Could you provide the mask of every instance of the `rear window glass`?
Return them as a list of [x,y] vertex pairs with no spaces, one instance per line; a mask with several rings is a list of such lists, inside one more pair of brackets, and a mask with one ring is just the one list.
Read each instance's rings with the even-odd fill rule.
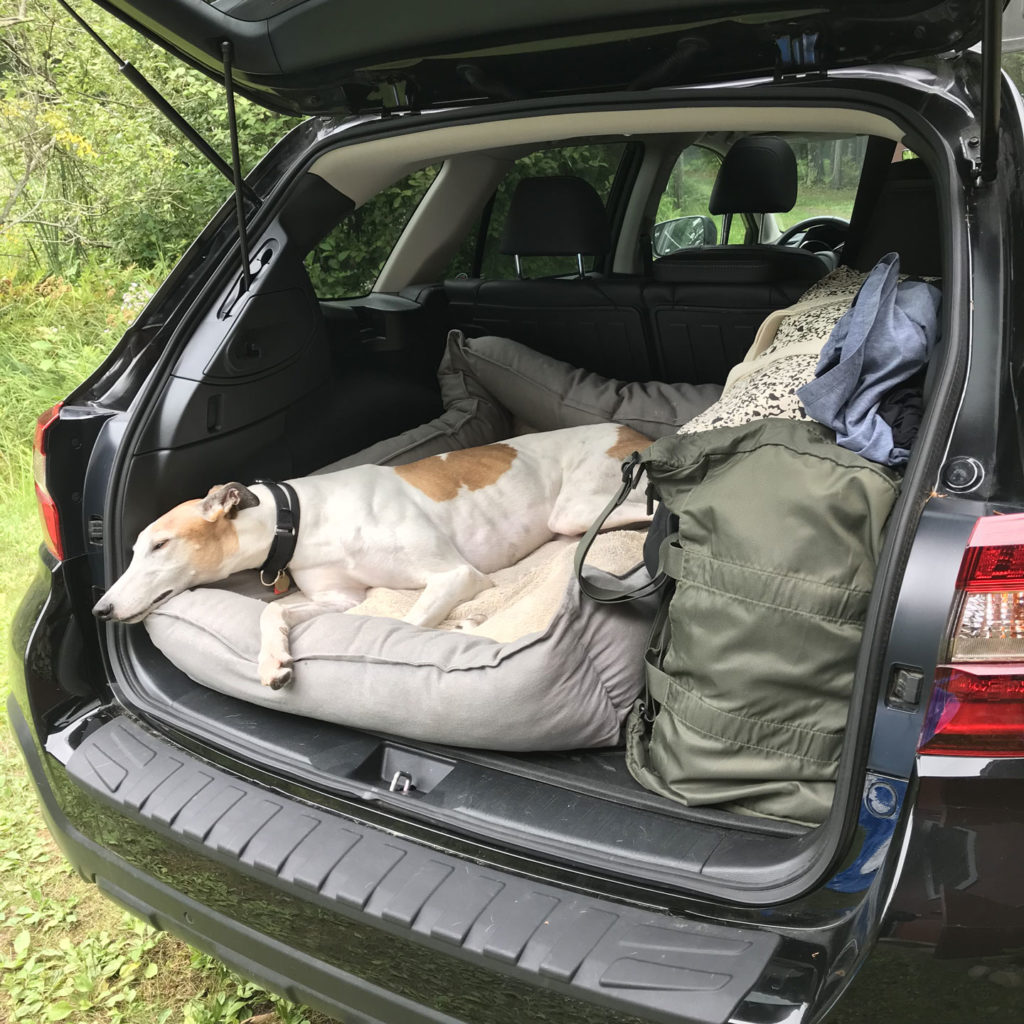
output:
[[[724,239],[722,215],[712,217],[709,212],[710,197],[722,160],[721,155],[705,146],[691,145],[683,150],[673,167],[658,205],[652,241],[654,256],[661,256],[692,246],[713,245]],[[734,233],[731,239],[734,243],[743,241],[743,231],[739,230]]]
[[415,171],[374,196],[342,220],[306,257],[305,264],[317,296],[322,299],[354,298],[368,294],[372,289],[388,257],[440,168],[440,163]]

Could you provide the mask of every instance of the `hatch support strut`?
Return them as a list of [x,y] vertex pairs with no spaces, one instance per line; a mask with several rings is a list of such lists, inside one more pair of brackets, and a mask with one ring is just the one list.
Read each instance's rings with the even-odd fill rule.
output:
[[241,252],[242,294],[249,291],[251,284],[248,237],[243,195],[243,184],[239,148],[233,85],[231,72],[232,44],[228,41],[222,41],[221,48],[224,70],[224,79],[232,161],[232,175],[235,188],[234,197]]
[[[118,64],[119,70],[202,154],[217,170],[238,188],[232,168],[130,62],[122,59],[66,0],[57,1],[94,41]],[[261,200],[252,189],[243,185],[246,197],[259,205]]]
[[984,9],[983,35],[981,52],[982,62],[982,94],[980,160],[980,179],[986,183],[996,179],[999,147],[998,140],[1000,116],[1002,32],[1003,0],[989,0]]

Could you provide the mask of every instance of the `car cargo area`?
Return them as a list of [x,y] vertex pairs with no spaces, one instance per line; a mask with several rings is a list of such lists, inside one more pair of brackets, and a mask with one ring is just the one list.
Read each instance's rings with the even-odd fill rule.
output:
[[[791,306],[827,275],[869,271],[885,253],[899,252],[902,274],[941,280],[944,294],[957,285],[942,273],[948,226],[934,186],[944,172],[937,143],[901,121],[896,104],[828,105],[826,86],[805,103],[770,88],[744,90],[743,105],[695,99],[688,105],[647,103],[481,121],[434,116],[385,135],[369,125],[334,130],[263,209],[252,234],[251,287],[243,290],[236,260],[224,264],[178,326],[147,388],[146,412],[119,417],[125,434],[110,462],[94,457],[84,515],[103,516],[104,544],[89,548],[94,580],[111,585],[128,564],[135,536],[156,516],[224,481],[285,480],[359,462],[364,451],[446,416],[437,370],[453,330],[470,339],[504,337],[540,354],[614,381],[687,385],[708,407],[770,313]],[[642,787],[630,776],[622,746],[531,752],[500,751],[402,738],[287,714],[200,686],[159,651],[142,624],[107,627],[106,644],[120,699],[154,728],[210,752],[222,765],[330,806],[367,807],[420,824],[443,846],[462,842],[540,858],[562,869],[762,904],[795,896],[832,863],[848,808],[864,787],[863,732],[879,681],[866,676],[868,644],[860,656],[832,814],[818,827],[710,806],[686,806]],[[676,185],[687,166],[711,181],[722,154],[741,138],[772,133],[802,154],[826,139],[846,180],[849,213],[812,216],[794,233],[756,207],[721,220],[692,214],[700,203]],[[489,236],[497,249],[508,204],[498,185],[524,167],[607,182],[608,249],[584,264],[577,251],[523,258],[520,277],[504,254],[480,255]],[[353,297],[330,292],[331,273],[358,289],[359,275],[346,277],[344,238],[330,232],[348,220],[364,233],[378,229],[371,201],[393,187],[406,194],[420,188],[376,266],[360,271],[366,291]],[[658,241],[669,220],[715,236],[715,254]],[[542,218],[541,233],[558,234],[557,203]],[[107,511],[95,499],[105,483],[114,489]],[[933,365],[924,384],[926,404],[938,375]],[[916,497],[904,491],[892,519]],[[237,586],[259,592],[252,573]]]

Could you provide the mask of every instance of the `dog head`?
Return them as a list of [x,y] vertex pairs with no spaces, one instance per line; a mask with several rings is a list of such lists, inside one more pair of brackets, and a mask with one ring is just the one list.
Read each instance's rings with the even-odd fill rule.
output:
[[224,579],[234,570],[233,556],[238,551],[239,543],[234,518],[239,510],[259,506],[259,498],[243,485],[233,482],[211,488],[206,497],[185,502],[175,507],[146,527],[136,539],[130,566],[93,608],[93,615],[102,620],[138,622],[171,597],[191,587]]

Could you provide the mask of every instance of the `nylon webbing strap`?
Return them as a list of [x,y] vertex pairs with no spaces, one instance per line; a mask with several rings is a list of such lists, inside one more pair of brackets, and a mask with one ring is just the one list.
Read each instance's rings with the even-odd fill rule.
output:
[[670,537],[666,537],[659,549],[659,575],[664,575],[678,581],[683,578],[684,549]]
[[646,692],[648,699],[646,706],[650,707],[650,700],[655,700],[659,705],[668,702],[668,697],[673,687],[678,684],[666,673],[648,660],[645,666]]
[[637,588],[605,586],[584,575],[584,564],[588,553],[597,535],[610,515],[626,501],[631,491],[636,488],[645,471],[638,452],[634,452],[622,467],[622,485],[582,538],[577,547],[574,560],[574,569],[581,591],[589,598],[599,603],[611,604],[628,602],[653,594],[659,590],[664,578],[661,573],[651,581]]

